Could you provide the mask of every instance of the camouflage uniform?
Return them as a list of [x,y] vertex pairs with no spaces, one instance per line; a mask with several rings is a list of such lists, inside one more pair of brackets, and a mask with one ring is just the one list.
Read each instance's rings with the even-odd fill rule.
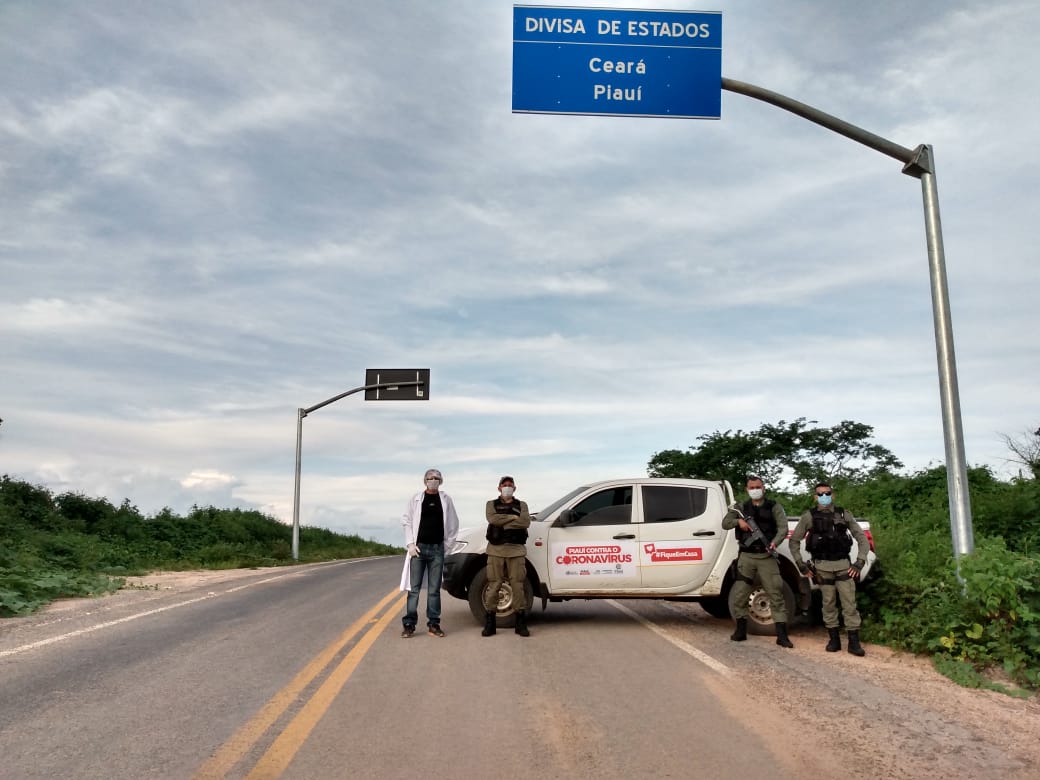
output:
[[746,636],[746,623],[749,610],[749,599],[756,576],[769,597],[779,645],[791,647],[786,632],[787,615],[783,592],[783,582],[777,561],[766,546],[754,541],[749,546],[743,543],[751,534],[739,528],[739,521],[742,515],[754,518],[763,532],[775,547],[786,538],[787,518],[781,504],[763,498],[760,502],[745,501],[741,513],[732,508],[723,519],[722,525],[723,529],[736,529],[737,538],[741,545],[737,563],[737,578],[732,586],[730,602],[733,616],[737,621],[737,630],[731,638],[741,642]]
[[[802,514],[789,542],[790,555],[803,576],[810,570],[803,558],[801,546],[808,533],[822,533],[832,528],[833,538],[847,540],[844,545],[830,547],[823,551],[817,550],[812,553],[812,561],[815,572],[814,578],[821,589],[823,621],[830,634],[829,651],[840,650],[838,602],[840,598],[841,611],[849,638],[849,652],[858,655],[862,654],[858,636],[861,620],[856,604],[856,580],[848,574],[850,568],[863,569],[869,550],[869,543],[863,530],[846,510],[832,505],[817,507]],[[853,539],[857,547],[855,564],[849,557]]]
[[487,502],[486,513],[488,524],[486,553],[487,561],[486,573],[488,586],[484,596],[486,619],[483,636],[493,635],[500,592],[504,583],[508,582],[512,593],[512,605],[516,613],[515,632],[527,637],[526,612],[529,606],[526,602],[525,586],[526,574],[526,539],[531,520],[527,504],[514,498],[507,501],[500,497]]

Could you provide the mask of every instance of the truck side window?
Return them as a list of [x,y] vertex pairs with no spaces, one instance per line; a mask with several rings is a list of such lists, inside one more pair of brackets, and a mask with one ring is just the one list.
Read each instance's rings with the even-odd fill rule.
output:
[[597,525],[614,525],[630,523],[632,518],[632,486],[613,488],[596,493],[578,503],[573,509],[576,524],[584,526]]
[[643,500],[644,522],[648,523],[663,522],[672,522],[696,517],[704,513],[707,505],[707,490],[702,488],[690,488],[674,486],[643,486]]

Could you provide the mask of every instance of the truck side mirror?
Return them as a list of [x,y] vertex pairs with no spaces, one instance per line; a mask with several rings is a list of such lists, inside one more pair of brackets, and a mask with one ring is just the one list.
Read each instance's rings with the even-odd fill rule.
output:
[[562,510],[558,516],[555,524],[559,526],[565,526],[574,524],[575,520],[575,516],[573,510]]

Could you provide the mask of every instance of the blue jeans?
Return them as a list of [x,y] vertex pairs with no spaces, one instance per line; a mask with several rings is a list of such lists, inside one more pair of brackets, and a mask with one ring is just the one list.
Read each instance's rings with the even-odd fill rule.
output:
[[404,627],[415,627],[418,620],[418,612],[419,596],[424,577],[424,573],[428,574],[427,587],[427,625],[439,625],[441,614],[441,592],[444,557],[443,545],[439,543],[435,544],[419,543],[418,547],[419,555],[410,559],[410,571],[411,587],[408,593],[406,605],[406,613],[402,620]]

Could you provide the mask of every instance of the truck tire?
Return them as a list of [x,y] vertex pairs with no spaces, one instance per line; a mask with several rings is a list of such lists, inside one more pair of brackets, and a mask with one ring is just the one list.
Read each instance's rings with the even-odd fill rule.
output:
[[[478,624],[483,625],[485,621],[484,595],[488,586],[485,566],[481,567],[476,573],[470,583],[468,590],[468,600],[471,612]],[[499,627],[513,627],[515,623],[515,613],[512,590],[509,584],[505,583],[500,590],[496,622]],[[525,578],[524,582],[525,598],[525,603],[529,605],[533,604],[533,588],[529,578]],[[529,615],[532,610],[528,609]]]
[[727,597],[721,596],[716,596],[714,597],[707,597],[700,599],[699,603],[706,612],[713,617],[721,619],[728,619],[731,615]]
[[[775,627],[769,598],[764,588],[756,583],[748,598],[748,622],[747,627],[748,633],[756,635],[775,635]],[[792,590],[785,580],[782,591],[789,623],[793,620],[795,613],[795,598]],[[732,594],[731,589],[729,606],[732,615],[733,608]]]

